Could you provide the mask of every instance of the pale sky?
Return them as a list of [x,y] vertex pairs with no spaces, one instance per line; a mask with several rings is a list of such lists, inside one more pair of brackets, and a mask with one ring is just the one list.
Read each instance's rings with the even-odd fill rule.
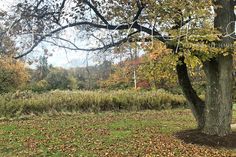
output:
[[[45,43],[44,46],[48,48],[50,53],[53,53],[53,56],[48,59],[49,64],[51,64],[55,66],[67,67],[81,66],[85,66],[86,64],[85,59],[86,61],[86,56],[87,52],[77,51],[64,50],[64,49],[56,47],[52,47],[48,45],[48,47]],[[13,2],[16,3],[16,1],[21,1],[19,0],[0,0],[0,9],[3,10],[8,11],[13,3]],[[42,48],[40,46],[36,48],[35,51],[30,54],[31,57],[35,55],[38,56],[44,53],[39,54],[41,53],[38,52],[43,52]],[[78,43],[84,43],[84,44],[80,44],[77,46],[81,46],[81,48],[84,48],[85,42],[78,41]],[[90,66],[95,64],[91,58],[89,61]],[[54,52],[50,51],[50,50],[54,49]],[[89,40],[87,44],[90,42]],[[68,34],[69,36],[71,35],[69,34]],[[89,55],[92,56],[92,55],[93,54]]]

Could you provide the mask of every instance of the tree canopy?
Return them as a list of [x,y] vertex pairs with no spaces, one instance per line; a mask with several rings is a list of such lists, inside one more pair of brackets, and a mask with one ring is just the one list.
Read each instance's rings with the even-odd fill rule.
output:
[[[191,48],[194,52],[209,49],[204,43],[208,41],[215,41],[217,32],[213,28],[212,22],[214,15],[210,6],[214,5],[210,1],[192,1],[186,0],[182,1],[164,0],[157,1],[153,0],[126,0],[104,1],[76,0],[72,1],[64,0],[55,0],[51,1],[45,0],[36,0],[34,1],[27,1],[17,4],[15,11],[17,17],[15,22],[11,26],[11,31],[18,37],[29,35],[33,45],[23,44],[21,48],[24,51],[15,57],[19,58],[31,52],[40,42],[47,42],[56,45],[74,50],[91,51],[99,50],[104,52],[109,48],[122,45],[126,42],[132,42],[137,41],[141,42],[157,40],[166,44],[168,48],[176,48],[176,52],[180,50]],[[77,38],[86,38],[95,41],[96,44],[87,48],[80,48],[77,43],[66,38],[64,34],[66,30],[77,33]],[[204,46],[196,46],[201,41]],[[58,45],[58,41],[63,42],[63,44]]]

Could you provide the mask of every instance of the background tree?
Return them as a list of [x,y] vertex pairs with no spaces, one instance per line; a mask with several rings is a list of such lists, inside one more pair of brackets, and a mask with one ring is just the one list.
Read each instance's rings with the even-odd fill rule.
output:
[[40,56],[38,62],[38,64],[36,68],[36,74],[38,78],[37,80],[42,80],[46,78],[49,72],[49,66],[47,60],[47,56]]
[[25,68],[25,64],[23,62],[14,60],[10,57],[1,57],[0,60],[0,93],[9,92],[17,89],[25,84],[29,78],[29,76]]
[[166,48],[163,44],[159,42],[152,43],[153,45],[154,46],[147,45],[146,48],[147,53],[146,55],[142,57],[142,63],[140,67],[139,65],[139,71],[142,76],[142,78],[146,78],[151,86],[156,89],[162,88],[166,89],[170,89],[176,86],[177,80],[176,72],[175,71],[175,67],[177,58],[176,55],[171,54],[171,51]]
[[16,54],[17,50],[15,43],[11,38],[11,37],[6,34],[6,30],[8,25],[7,21],[4,20],[5,15],[6,17],[6,12],[4,12],[0,10],[0,93],[3,93],[13,91],[22,87],[25,85],[29,78],[29,75],[26,69],[25,63],[21,60],[16,60],[11,57]]
[[129,63],[128,65],[128,62],[130,61],[124,61],[117,64],[113,65],[112,70],[113,68],[112,72],[108,78],[104,80],[99,81],[99,83],[102,88],[111,89],[124,89],[133,88],[133,76],[132,69]]
[[61,68],[52,68],[49,73],[46,78],[47,83],[48,81],[49,89],[69,89],[69,88],[68,72],[67,71]]
[[68,81],[68,87],[70,90],[74,90],[78,88],[78,82],[76,78],[74,76],[70,75],[67,77]]

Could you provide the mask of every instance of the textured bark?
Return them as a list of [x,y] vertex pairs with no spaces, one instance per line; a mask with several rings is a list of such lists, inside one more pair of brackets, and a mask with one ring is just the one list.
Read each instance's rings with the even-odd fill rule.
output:
[[[204,69],[206,74],[207,80],[206,100],[205,105],[206,103],[205,110],[205,125],[203,129],[204,133],[213,135],[224,136],[230,133],[231,129],[230,127],[232,116],[232,98],[233,76],[232,78],[233,62],[232,55],[229,55],[234,51],[229,47],[233,45],[233,39],[228,36],[226,36],[220,41],[216,45],[220,47],[225,47],[229,48],[229,53],[230,54],[226,56],[222,55],[218,55],[218,56],[204,63]],[[233,22],[235,19],[233,1],[231,0],[215,0],[213,5],[217,6],[215,9],[216,16],[214,20],[214,25],[224,36],[234,32],[235,27]]]
[[231,128],[230,126],[232,118],[232,89],[233,85],[232,68],[232,62],[233,60],[231,55],[226,56],[220,55],[219,57],[212,59],[209,61],[204,63],[204,69],[206,74],[207,80],[206,101],[205,99],[206,104],[205,109],[205,125],[203,129],[204,133],[213,135],[224,136],[230,133],[231,132]]
[[191,82],[189,78],[186,64],[184,62],[184,57],[180,57],[179,60],[179,62],[176,67],[178,78],[179,83],[185,96],[189,103],[193,114],[196,120],[198,125],[198,129],[203,129],[205,125],[204,108],[204,103],[198,96],[193,88],[191,84]]

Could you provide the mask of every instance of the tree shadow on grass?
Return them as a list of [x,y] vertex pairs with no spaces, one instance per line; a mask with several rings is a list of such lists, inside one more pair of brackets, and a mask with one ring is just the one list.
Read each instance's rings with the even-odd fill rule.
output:
[[236,133],[235,131],[231,133],[231,134],[224,137],[213,136],[211,135],[207,135],[203,133],[202,133],[198,130],[186,130],[175,133],[175,136],[180,139],[186,143],[197,144],[202,145],[219,148],[234,149],[236,149]]

